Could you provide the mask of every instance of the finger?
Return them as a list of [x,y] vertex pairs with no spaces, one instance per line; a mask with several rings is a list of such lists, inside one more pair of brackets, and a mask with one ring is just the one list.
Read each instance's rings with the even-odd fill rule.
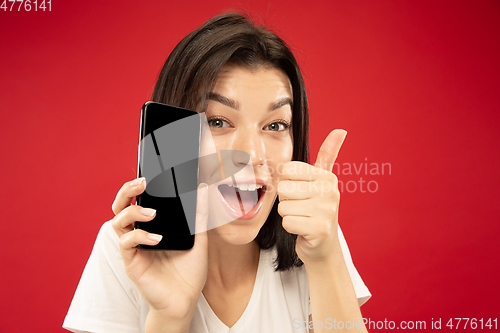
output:
[[196,224],[195,229],[196,238],[195,239],[196,242],[201,241],[205,241],[201,238],[206,238],[206,234],[208,221],[209,208],[208,197],[208,184],[202,183],[198,186],[197,197]]
[[311,218],[303,216],[285,216],[282,220],[282,225],[285,230],[289,233],[304,236],[308,236],[311,231]]
[[306,200],[301,200],[281,201],[278,205],[278,212],[282,217],[289,216],[300,216],[311,217],[313,212],[311,209],[312,202],[311,198]]
[[278,183],[277,190],[278,195],[280,201],[289,200],[302,200],[311,198],[315,192],[314,190],[315,186],[315,182],[301,181],[283,180]]
[[112,223],[113,228],[116,234],[120,237],[124,234],[129,232],[133,230],[135,222],[147,222],[152,220],[156,215],[156,210],[149,208],[145,208],[135,205],[133,205],[126,208],[113,218]]
[[149,233],[141,229],[136,229],[132,231],[124,234],[120,238],[119,243],[122,257],[125,262],[129,262],[133,260],[134,255],[135,255],[137,250],[137,246],[141,244],[148,245],[156,245],[161,241],[162,237],[161,235]]
[[332,173],[329,173],[322,178],[314,181],[306,182],[308,181],[294,181],[286,180],[278,182],[277,191],[280,201],[289,200],[304,200],[317,197],[330,197],[338,195],[338,177]]
[[118,192],[112,205],[112,209],[115,215],[119,214],[121,211],[130,205],[134,197],[144,192],[146,184],[144,176],[131,181],[125,183]]
[[318,223],[318,221],[313,218],[298,216],[287,216],[283,218],[282,223],[283,228],[289,233],[299,235],[305,238],[306,241],[330,237],[335,233],[337,226],[332,224],[328,221],[324,220],[323,222]]
[[315,166],[327,171],[331,172],[334,164],[347,133],[345,130],[339,129],[335,129],[329,134],[321,146],[318,153],[316,161]]
[[328,173],[327,171],[311,165],[307,163],[298,161],[290,161],[282,164],[279,170],[281,180],[306,181],[314,181]]

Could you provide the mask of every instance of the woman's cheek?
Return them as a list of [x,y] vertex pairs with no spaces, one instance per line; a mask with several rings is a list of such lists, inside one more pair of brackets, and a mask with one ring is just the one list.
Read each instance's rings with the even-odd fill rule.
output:
[[270,159],[273,163],[272,162],[272,166],[275,172],[279,171],[281,165],[292,160],[293,152],[293,144],[291,139],[292,138],[288,137],[268,145],[271,147],[270,155]]
[[231,149],[231,144],[232,142],[230,134],[224,133],[226,134],[220,133],[222,131],[212,131],[212,136],[214,143],[215,146],[217,150],[226,150]]

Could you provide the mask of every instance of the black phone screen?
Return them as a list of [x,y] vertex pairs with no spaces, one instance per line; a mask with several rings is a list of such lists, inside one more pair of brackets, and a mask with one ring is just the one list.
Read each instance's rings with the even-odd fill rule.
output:
[[194,229],[196,214],[196,191],[198,183],[198,165],[200,130],[200,119],[198,114],[194,111],[153,102],[146,102],[142,108],[138,176],[146,178],[146,189],[136,200],[139,206],[156,209],[156,216],[150,222],[136,222],[134,227],[153,233],[159,234],[163,236],[162,240],[155,246],[145,245],[138,245],[142,249],[171,250],[186,250],[192,248],[194,244]]

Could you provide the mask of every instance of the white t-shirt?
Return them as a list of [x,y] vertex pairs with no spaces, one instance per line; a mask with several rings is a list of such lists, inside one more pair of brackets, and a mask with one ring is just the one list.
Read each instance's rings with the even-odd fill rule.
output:
[[[91,255],[85,268],[63,325],[63,327],[74,332],[80,331],[106,333],[110,332],[131,333],[144,332],[145,322],[149,307],[125,272],[119,248],[119,239],[113,229],[110,220],[102,225]],[[255,284],[250,300],[243,314],[230,329],[216,317],[202,293],[191,322],[190,333],[214,333],[267,332],[306,332],[304,323],[311,313],[307,278],[304,266],[285,272],[275,272],[272,265],[277,253],[274,249],[261,250]],[[367,301],[371,295],[353,265],[346,242],[339,227],[339,237],[347,267],[360,305]]]

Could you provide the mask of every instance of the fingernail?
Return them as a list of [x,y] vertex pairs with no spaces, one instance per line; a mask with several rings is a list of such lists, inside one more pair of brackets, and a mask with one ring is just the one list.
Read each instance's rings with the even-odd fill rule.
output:
[[204,183],[200,183],[198,187],[199,189],[204,188],[208,188],[208,184]]
[[142,177],[140,178],[138,178],[134,180],[130,183],[131,186],[135,186],[141,184],[144,180],[146,178]]
[[156,212],[156,210],[149,208],[141,208],[140,211],[140,213],[146,216],[150,216],[149,217],[153,216]]
[[163,236],[161,235],[156,234],[148,233],[146,237],[151,240],[158,242],[161,241],[161,240]]

